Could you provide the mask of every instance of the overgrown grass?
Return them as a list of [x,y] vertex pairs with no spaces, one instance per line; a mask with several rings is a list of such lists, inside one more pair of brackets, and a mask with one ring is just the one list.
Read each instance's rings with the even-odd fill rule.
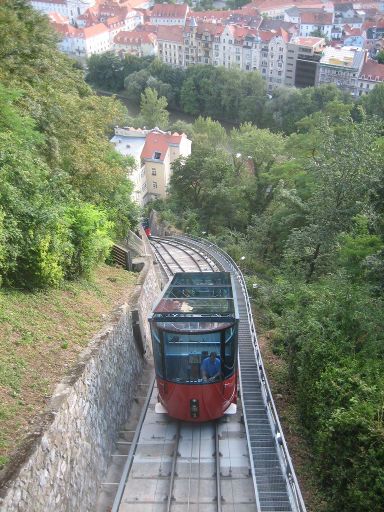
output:
[[21,442],[32,426],[37,415],[44,410],[55,386],[76,360],[79,353],[89,342],[92,337],[102,326],[105,321],[105,317],[114,307],[128,299],[132,292],[137,275],[104,265],[96,270],[89,280],[82,280],[66,283],[59,289],[29,293],[16,290],[0,290],[0,467],[8,462],[11,453]]

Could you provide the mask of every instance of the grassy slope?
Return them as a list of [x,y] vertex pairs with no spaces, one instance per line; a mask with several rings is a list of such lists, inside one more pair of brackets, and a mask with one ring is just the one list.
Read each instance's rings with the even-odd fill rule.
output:
[[21,443],[26,433],[33,428],[33,418],[43,410],[55,387],[72,363],[76,361],[78,354],[88,343],[91,337],[102,327],[106,316],[114,306],[128,299],[133,290],[137,275],[104,265],[97,269],[88,281],[84,280],[68,283],[59,289],[33,293],[0,290],[0,466],[8,461],[10,453]]

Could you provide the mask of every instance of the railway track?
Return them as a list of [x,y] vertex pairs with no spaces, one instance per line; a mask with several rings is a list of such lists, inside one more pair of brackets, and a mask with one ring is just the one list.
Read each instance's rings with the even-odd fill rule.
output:
[[186,242],[169,240],[165,241],[157,237],[151,237],[151,244],[154,250],[159,263],[163,271],[163,275],[168,279],[176,272],[191,272],[218,271],[218,266],[208,255],[198,248],[190,247]]
[[194,424],[172,420],[166,415],[158,415],[153,411],[157,400],[157,390],[154,385],[143,417],[132,443],[126,466],[112,512],[257,512],[247,452],[247,445],[244,427],[241,422],[241,412],[237,417],[225,418],[218,421],[201,424]]
[[305,508],[265,374],[259,350],[248,297],[242,275],[234,262],[217,247],[204,241],[187,237],[173,237],[161,239],[153,237],[151,243],[165,279],[169,279],[174,272],[224,270],[234,272],[237,277],[236,286],[240,314],[239,335],[239,368],[242,400],[236,415],[225,417],[216,422],[201,424],[180,423],[164,415],[155,414],[154,410],[157,399],[157,390],[155,384],[151,390],[128,455],[112,512],[305,512]]

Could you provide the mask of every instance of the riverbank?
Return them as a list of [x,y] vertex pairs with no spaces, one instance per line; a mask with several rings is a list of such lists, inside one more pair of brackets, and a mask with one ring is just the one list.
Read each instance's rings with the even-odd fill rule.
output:
[[[139,116],[140,112],[140,107],[137,103],[133,102],[120,93],[115,93],[103,90],[95,89],[96,94],[103,96],[114,96],[120,100],[124,104],[128,110],[130,117],[135,118]],[[169,124],[171,125],[179,121],[185,122],[186,123],[193,124],[197,118],[197,117],[189,115],[180,111],[170,110],[168,108],[169,116]],[[228,133],[234,128],[236,128],[238,125],[231,123],[218,120]]]

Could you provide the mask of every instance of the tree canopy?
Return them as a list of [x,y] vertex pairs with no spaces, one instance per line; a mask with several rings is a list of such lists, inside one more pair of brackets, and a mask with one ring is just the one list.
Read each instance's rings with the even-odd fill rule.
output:
[[[199,236],[205,235],[225,248],[241,265],[249,281],[259,285],[249,291],[273,341],[274,350],[284,355],[288,363],[290,385],[294,389],[301,421],[311,445],[320,483],[327,499],[327,512],[380,511],[384,504],[383,398],[384,384],[383,346],[384,248],[383,125],[373,101],[383,92],[380,85],[362,101],[352,105],[333,87],[327,86],[316,90],[292,91],[281,90],[274,95],[281,109],[274,119],[274,132],[246,122],[225,135],[213,119],[199,118],[192,126],[193,149],[191,157],[174,162],[169,201],[161,205],[162,215],[186,231]],[[268,109],[277,114],[272,99]],[[276,132],[276,126],[284,127],[284,133]]]
[[[45,17],[36,12],[25,1],[7,0],[0,5],[0,26],[5,27],[0,43],[0,164],[2,172],[0,189],[0,273],[3,283],[28,288],[58,285],[62,279],[86,274],[107,255],[113,238],[121,235],[136,219],[136,209],[131,200],[132,186],[126,176],[132,162],[115,153],[108,140],[114,125],[124,123],[127,113],[120,103],[110,98],[96,96],[85,82],[77,66],[56,49],[57,40]],[[116,209],[116,198],[120,200],[120,209]]]

